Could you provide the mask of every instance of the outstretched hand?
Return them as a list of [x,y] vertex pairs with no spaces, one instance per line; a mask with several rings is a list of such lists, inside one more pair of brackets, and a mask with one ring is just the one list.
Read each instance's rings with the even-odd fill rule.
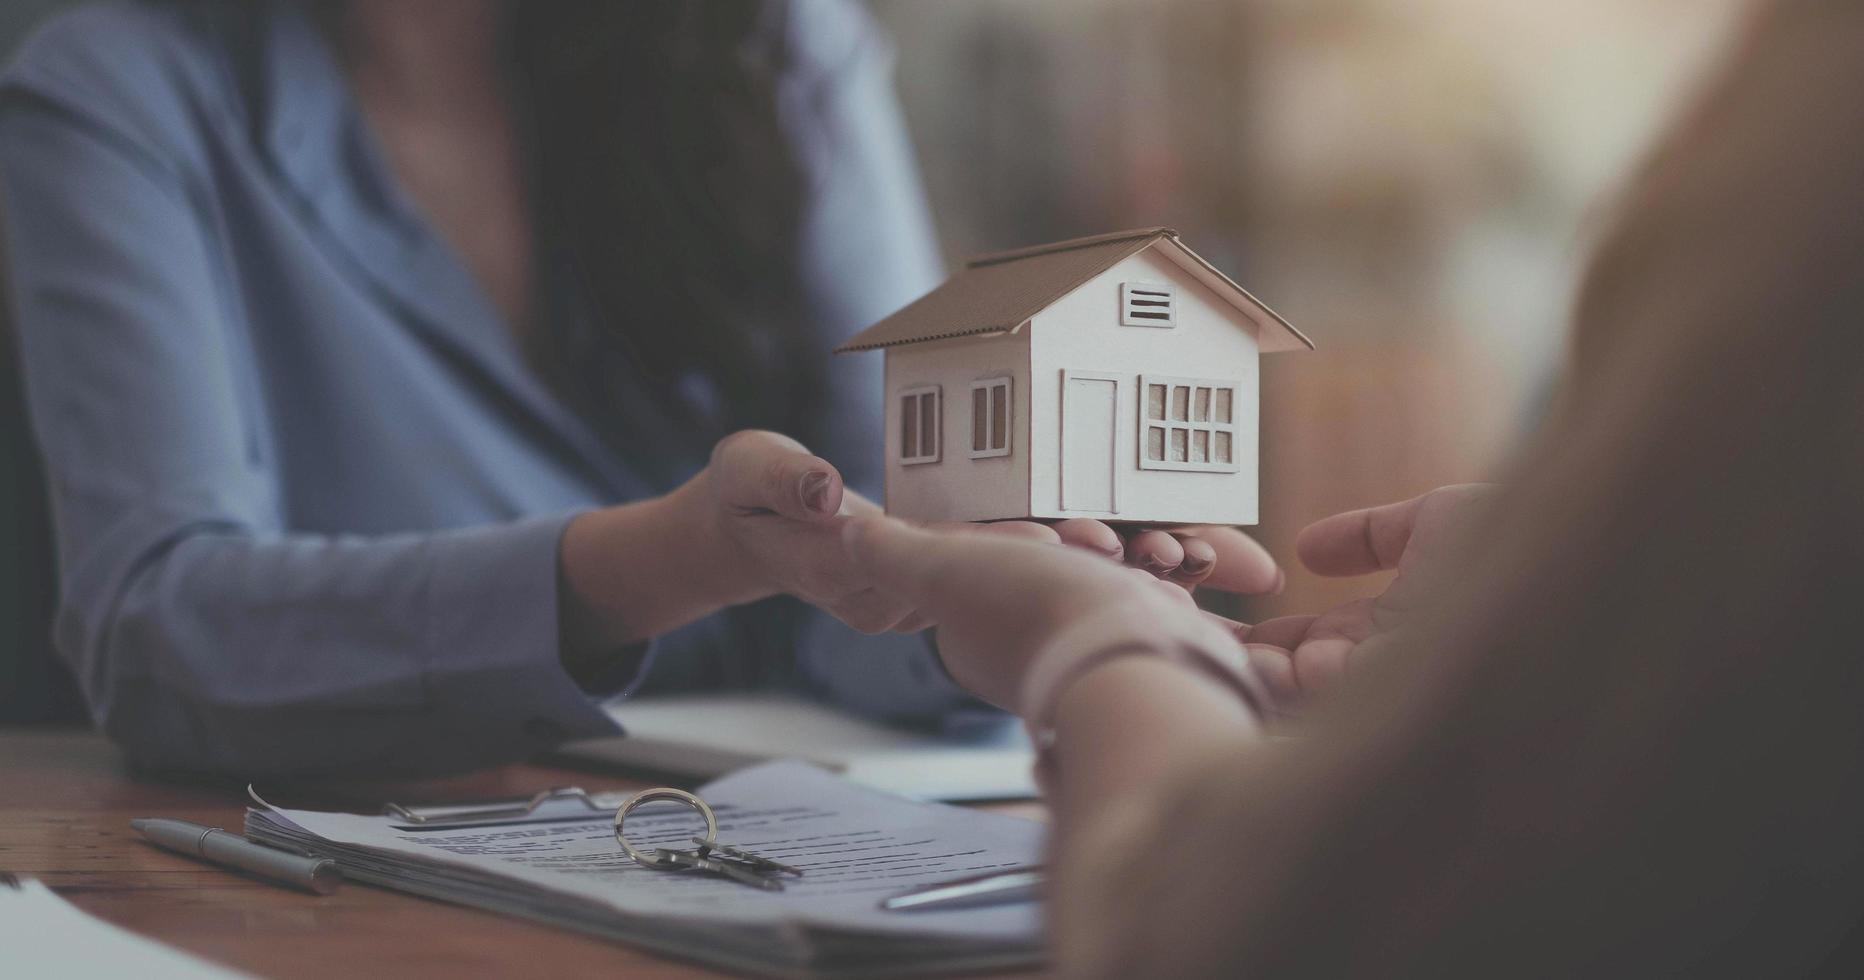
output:
[[[1461,565],[1452,553],[1460,537],[1480,516],[1497,489],[1494,485],[1468,484],[1441,488],[1407,501],[1333,515],[1306,527],[1297,538],[1296,551],[1304,566],[1323,576],[1354,576],[1395,569],[1398,574],[1380,595],[1350,602],[1319,614],[1283,617],[1242,628],[1238,634],[1251,645],[1252,660],[1281,701],[1291,704],[1325,690],[1346,672],[1353,660],[1396,638],[1424,605],[1436,600]],[[1261,655],[1278,649],[1279,655]]]
[[[906,597],[881,591],[848,557],[840,532],[849,521],[880,515],[880,508],[846,487],[837,468],[792,439],[772,432],[744,431],[720,440],[706,469],[666,496],[593,510],[575,516],[565,526],[558,547],[560,658],[573,677],[593,677],[621,650],[726,607],[780,594],[795,595],[865,632],[921,629],[932,623]],[[939,525],[941,532],[964,538],[1022,538],[1123,560],[1178,588],[1180,599],[1201,581],[1248,592],[1272,588],[1280,572],[1256,543],[1230,528],[1145,531],[1126,538],[1099,521],[1077,520],[1050,526],[1029,521]],[[1102,560],[1107,570],[1123,575],[1116,563]]]
[[[745,431],[720,441],[708,467],[694,482],[704,502],[699,519],[726,553],[732,573],[742,577],[738,601],[784,592],[813,603],[860,631],[917,630],[930,624],[911,602],[875,589],[871,580],[849,563],[839,535],[847,520],[881,515],[881,508],[846,487],[836,467],[790,438],[771,432]],[[1186,591],[1203,584],[1239,592],[1265,592],[1279,586],[1282,574],[1264,548],[1234,528],[1206,527],[1137,531],[1124,536],[1100,520],[1076,519],[1049,525],[1021,521],[975,524],[953,522],[926,526],[939,532],[1063,544],[1120,561]]]
[[[788,594],[818,606],[859,631],[870,633],[920,628],[912,602],[875,590],[870,581],[848,562],[839,533],[848,520],[881,515],[881,508],[846,486],[837,468],[793,439],[773,432],[746,430],[719,441],[710,464],[687,489],[698,489],[703,500],[698,522],[709,530],[733,575],[742,580],[734,601],[742,602],[774,594]],[[1051,543],[1060,540],[1055,530],[1026,521],[987,525],[950,525],[947,529],[965,533],[1031,538]]]

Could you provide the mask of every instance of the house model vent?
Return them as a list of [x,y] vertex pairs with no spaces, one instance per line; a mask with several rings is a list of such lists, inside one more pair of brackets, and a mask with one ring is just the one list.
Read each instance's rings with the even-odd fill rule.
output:
[[1175,288],[1172,284],[1128,282],[1121,285],[1121,324],[1127,326],[1173,327],[1175,323]]

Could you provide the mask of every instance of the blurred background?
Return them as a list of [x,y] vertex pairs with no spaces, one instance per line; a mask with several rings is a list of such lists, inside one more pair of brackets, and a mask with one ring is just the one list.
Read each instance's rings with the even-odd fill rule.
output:
[[[899,42],[898,80],[948,257],[1135,226],[1165,225],[1311,336],[1320,350],[1264,359],[1261,539],[1289,559],[1295,532],[1313,518],[1491,474],[1530,427],[1558,379],[1569,298],[1590,241],[1609,222],[1611,195],[1672,113],[1684,105],[1746,5],[1740,0],[1198,0],[876,0],[870,6]],[[1284,595],[1250,601],[1243,614],[1256,617],[1320,608],[1375,583],[1318,581],[1293,569]]]
[[[1664,119],[1684,102],[1738,16],[1742,0],[1570,0],[1559,4],[1458,0],[871,0],[870,7],[899,42],[898,80],[948,257],[1135,226],[1165,225],[1316,339],[1319,352],[1276,356],[1265,363],[1262,539],[1286,557],[1295,531],[1315,517],[1489,474],[1531,425],[1558,376],[1568,298],[1589,240],[1609,219],[1609,197]],[[1292,569],[1289,591],[1246,608],[1252,617],[1312,608],[1372,584],[1319,582]],[[0,0],[0,53],[8,52],[35,20],[65,4],[55,0]]]

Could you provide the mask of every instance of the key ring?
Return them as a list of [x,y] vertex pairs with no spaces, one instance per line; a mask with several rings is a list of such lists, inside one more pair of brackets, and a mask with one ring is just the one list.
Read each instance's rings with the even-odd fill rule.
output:
[[652,853],[640,850],[628,842],[623,832],[624,820],[631,811],[645,804],[655,802],[675,802],[684,804],[698,812],[705,822],[706,832],[700,847],[709,848],[715,844],[718,829],[715,815],[711,807],[694,794],[674,788],[656,788],[636,793],[617,809],[614,821],[614,833],[618,842],[628,856],[641,865],[658,869],[676,866],[660,860]]

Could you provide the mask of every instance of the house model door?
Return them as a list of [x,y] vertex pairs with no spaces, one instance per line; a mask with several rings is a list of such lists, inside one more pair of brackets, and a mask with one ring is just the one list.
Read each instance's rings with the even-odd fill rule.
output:
[[1119,399],[1117,375],[1064,371],[1061,453],[1061,509],[1069,511],[1108,515],[1117,513],[1117,474],[1115,450]]

